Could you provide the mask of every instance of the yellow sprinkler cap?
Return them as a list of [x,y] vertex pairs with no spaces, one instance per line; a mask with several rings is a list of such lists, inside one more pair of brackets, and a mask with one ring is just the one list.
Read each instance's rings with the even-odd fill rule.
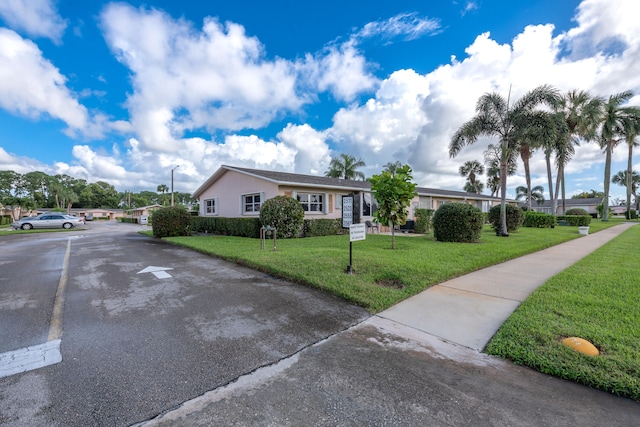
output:
[[577,351],[590,356],[598,356],[599,352],[597,348],[590,342],[582,338],[574,337],[568,337],[563,340],[562,343],[567,346]]

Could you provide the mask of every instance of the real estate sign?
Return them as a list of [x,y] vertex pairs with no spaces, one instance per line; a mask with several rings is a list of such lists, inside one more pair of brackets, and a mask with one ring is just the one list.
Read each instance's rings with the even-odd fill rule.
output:
[[348,228],[352,225],[353,221],[353,213],[354,197],[351,195],[347,196],[342,196],[342,228]]

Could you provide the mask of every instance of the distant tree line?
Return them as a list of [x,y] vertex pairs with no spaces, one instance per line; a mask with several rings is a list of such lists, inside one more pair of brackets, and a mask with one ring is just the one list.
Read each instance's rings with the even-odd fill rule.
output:
[[[78,179],[65,174],[51,175],[38,171],[22,174],[9,170],[1,170],[0,175],[0,208],[7,208],[11,210],[14,218],[21,217],[22,213],[37,209],[52,209],[68,211],[73,208],[133,209],[154,204],[169,205],[171,194],[166,192],[166,185],[158,185],[158,192],[144,191],[137,193],[127,191],[119,193],[114,186],[103,181],[88,183],[83,179]],[[190,205],[197,203],[189,193],[174,192],[174,198],[177,204]]]

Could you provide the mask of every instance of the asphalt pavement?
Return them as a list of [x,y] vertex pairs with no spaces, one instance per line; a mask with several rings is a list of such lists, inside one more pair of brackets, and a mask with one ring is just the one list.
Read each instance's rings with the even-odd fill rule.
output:
[[363,425],[438,426],[627,426],[640,424],[640,406],[637,402],[543,374],[479,352],[512,311],[536,288],[550,278],[635,224],[626,223],[511,261],[445,282],[372,317],[353,327],[277,363],[241,377],[227,386],[211,391],[143,424],[149,426],[257,425],[262,426],[359,426]]

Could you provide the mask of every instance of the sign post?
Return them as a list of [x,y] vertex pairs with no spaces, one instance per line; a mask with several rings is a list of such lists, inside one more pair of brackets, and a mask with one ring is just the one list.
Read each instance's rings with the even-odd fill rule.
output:
[[347,274],[352,274],[353,270],[352,269],[352,245],[353,241],[366,240],[366,224],[351,224],[349,228],[350,230],[350,245],[349,264],[347,267]]

